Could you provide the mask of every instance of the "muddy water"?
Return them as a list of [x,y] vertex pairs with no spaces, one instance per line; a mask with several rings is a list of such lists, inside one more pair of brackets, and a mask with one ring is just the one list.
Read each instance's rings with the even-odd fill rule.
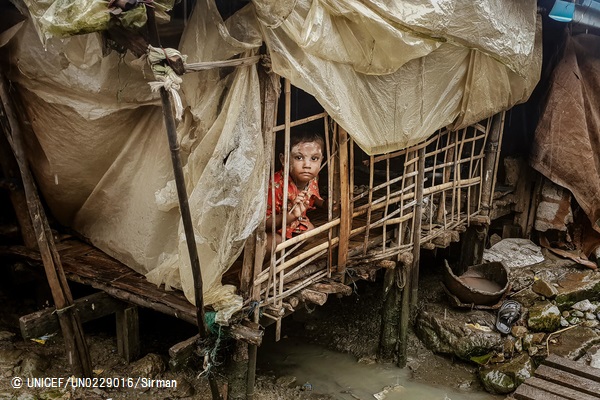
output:
[[307,387],[317,393],[330,395],[336,399],[351,400],[361,399],[396,400],[487,400],[503,398],[483,392],[470,392],[452,388],[430,386],[410,380],[410,372],[407,368],[401,369],[394,365],[368,364],[358,363],[354,356],[333,352],[316,345],[309,344],[293,339],[283,339],[277,343],[270,341],[263,342],[258,355],[258,368],[263,371],[272,373],[278,376],[296,376],[294,385]]
[[492,293],[496,293],[502,290],[502,286],[495,282],[482,277],[472,276],[464,276],[464,275],[458,278],[465,286],[484,292]]

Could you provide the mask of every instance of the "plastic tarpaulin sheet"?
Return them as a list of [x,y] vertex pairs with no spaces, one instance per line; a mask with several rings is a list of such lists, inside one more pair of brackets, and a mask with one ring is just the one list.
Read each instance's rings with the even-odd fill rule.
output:
[[573,195],[590,220],[592,227],[600,233],[600,37],[593,35],[578,35],[567,39],[563,57],[554,69],[547,102],[535,133],[530,160],[533,167],[552,181],[570,190]]
[[[35,135],[28,138],[33,169],[54,216],[90,239],[98,247],[158,284],[182,289],[189,300],[194,301],[193,278],[179,212],[170,156],[159,100],[147,84],[153,76],[147,67],[144,72],[130,54],[122,58],[115,52],[103,58],[101,37],[95,33],[61,40],[49,39],[44,49],[30,20],[11,44],[12,80],[18,83]],[[178,128],[190,204],[201,263],[205,304],[211,304],[219,311],[216,322],[226,322],[234,311],[240,309],[242,298],[236,295],[234,286],[221,286],[221,276],[241,252],[244,242],[265,215],[264,192],[266,164],[261,129],[259,85],[255,66],[235,69],[225,77],[220,77],[218,69],[185,75],[183,99],[187,102],[187,112]],[[199,2],[181,45],[189,60],[209,61],[224,60],[238,54],[251,55],[262,43],[258,30],[245,20],[223,23],[215,9]]]
[[[400,1],[254,1],[223,23],[213,0],[198,1],[179,46],[189,62],[225,60],[237,55],[255,55],[264,40],[268,45],[274,70],[314,96],[369,154],[396,150],[421,141],[437,129],[451,124],[458,128],[490,116],[528,98],[538,79],[541,61],[540,34],[535,2],[480,1],[476,2],[410,0]],[[103,54],[100,35],[89,34],[63,39],[50,38],[41,46],[33,17],[10,43],[10,79],[19,85],[35,135],[29,138],[33,169],[54,216],[89,238],[96,246],[148,277],[151,282],[181,289],[192,303],[194,299],[192,275],[178,208],[170,158],[158,96],[150,92],[151,71],[131,55]],[[183,76],[182,96],[186,110],[178,131],[203,277],[205,302],[220,310],[217,320],[224,322],[242,304],[233,287],[221,285],[220,278],[240,254],[244,242],[265,215],[265,178],[270,156],[264,154],[261,126],[259,87],[255,66],[226,70],[210,70]],[[30,4],[47,6],[51,1]]]
[[291,0],[285,1],[253,0],[271,55],[275,72],[290,79],[292,83],[316,97],[330,115],[351,134],[359,146],[369,154],[383,153],[400,149],[422,141],[438,129],[447,126],[464,127],[528,99],[539,78],[541,67],[541,26],[536,19],[537,8],[534,1],[523,2],[490,0],[474,2],[421,0],[389,1],[369,1]]

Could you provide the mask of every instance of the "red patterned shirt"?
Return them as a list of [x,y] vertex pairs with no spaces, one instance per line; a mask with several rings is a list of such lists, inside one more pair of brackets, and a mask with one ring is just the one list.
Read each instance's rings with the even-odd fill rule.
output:
[[[284,190],[283,181],[284,172],[282,170],[276,173],[269,185],[267,207],[267,217],[271,216],[273,211],[273,207],[271,191],[271,184],[275,189],[275,214],[278,215],[283,212],[283,198]],[[308,230],[308,219],[305,211],[302,216],[302,221],[296,220],[287,224],[286,235],[288,239],[295,235],[300,234]],[[318,178],[315,178],[310,181],[306,190],[309,195],[308,205],[307,209],[314,209],[315,199],[322,200],[319,193],[318,182]],[[288,202],[287,211],[289,212],[293,206],[293,201],[301,191],[296,185],[291,178],[288,181]],[[281,228],[277,231],[281,234]]]

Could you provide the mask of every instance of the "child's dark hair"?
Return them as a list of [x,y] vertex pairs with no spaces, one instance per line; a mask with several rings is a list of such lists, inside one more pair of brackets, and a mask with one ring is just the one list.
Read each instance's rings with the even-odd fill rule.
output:
[[290,148],[300,143],[309,142],[316,142],[320,145],[323,152],[325,151],[325,143],[323,137],[319,134],[315,132],[311,131],[292,131],[290,134]]

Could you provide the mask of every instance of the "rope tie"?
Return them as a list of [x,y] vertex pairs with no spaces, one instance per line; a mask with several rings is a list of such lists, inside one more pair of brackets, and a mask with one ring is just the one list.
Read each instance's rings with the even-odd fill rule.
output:
[[60,315],[64,313],[75,306],[75,303],[74,303],[70,305],[59,309],[56,309],[51,313],[54,314]]
[[178,121],[181,120],[183,113],[183,105],[178,91],[183,80],[173,69],[170,65],[171,59],[178,58],[182,59],[184,62],[187,57],[176,50],[171,48],[156,48],[150,45],[148,48],[148,58],[155,80],[156,81],[149,82],[152,92],[156,92],[163,88],[169,92],[174,100],[175,116]]

